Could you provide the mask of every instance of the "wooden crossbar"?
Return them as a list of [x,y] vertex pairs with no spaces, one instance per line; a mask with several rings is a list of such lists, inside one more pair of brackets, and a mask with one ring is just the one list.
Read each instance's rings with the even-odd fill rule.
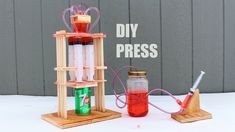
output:
[[[54,70],[59,71],[57,70],[63,71],[61,70],[71,71],[75,71],[79,68],[73,67],[55,67]],[[94,69],[96,70],[107,69],[107,67],[105,66],[95,66]],[[83,69],[90,69],[90,67],[88,66],[84,66]]]

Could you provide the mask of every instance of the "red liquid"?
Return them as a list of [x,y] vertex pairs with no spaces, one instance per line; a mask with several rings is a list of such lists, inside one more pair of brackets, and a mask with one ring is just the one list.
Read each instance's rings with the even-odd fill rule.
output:
[[147,92],[136,92],[132,93],[128,93],[128,112],[130,116],[136,117],[140,117],[145,116],[148,112],[148,99]]
[[74,26],[75,31],[78,32],[87,32],[87,29],[89,25],[89,23],[76,23]]
[[[74,26],[74,31],[76,32],[83,33],[87,33],[87,28],[88,30],[89,23],[76,23]],[[94,40],[92,38],[88,37],[84,37],[82,38],[77,38],[76,42],[77,41],[84,42],[91,42]]]

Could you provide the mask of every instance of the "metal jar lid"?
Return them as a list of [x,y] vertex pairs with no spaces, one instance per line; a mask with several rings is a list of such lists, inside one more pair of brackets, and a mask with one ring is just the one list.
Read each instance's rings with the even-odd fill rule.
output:
[[132,70],[128,72],[128,76],[131,77],[145,77],[147,74],[148,73],[144,70]]

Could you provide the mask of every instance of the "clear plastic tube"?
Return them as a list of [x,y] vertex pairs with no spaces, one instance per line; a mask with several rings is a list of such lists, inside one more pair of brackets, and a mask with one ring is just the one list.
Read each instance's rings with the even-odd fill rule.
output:
[[[68,53],[69,51],[69,67],[75,67],[74,60],[75,59],[74,56],[74,45],[70,45],[68,46],[69,50]],[[69,71],[70,81],[75,81],[76,79],[75,75],[75,71]]]
[[96,12],[97,16],[96,14],[96,21],[95,19],[94,23],[91,24],[88,29],[88,32],[91,32],[94,27],[98,24],[100,17],[100,13],[98,9],[99,8],[94,7],[90,7],[83,13],[86,15],[88,15],[91,10],[97,11]]
[[[108,66],[109,70],[110,69],[114,75],[112,82],[112,87],[114,94],[116,98],[116,105],[118,108],[122,108],[126,107],[127,103],[127,94],[128,96],[126,88],[124,84],[120,78],[119,76],[120,72],[126,69],[132,68],[136,68],[133,66],[124,66],[119,69],[120,70],[115,71],[112,67]],[[147,94],[148,97],[151,93],[156,92],[163,92],[167,94],[174,99],[177,104],[181,106],[182,102],[167,91],[159,88],[156,88],[152,90]],[[150,102],[148,102],[150,105],[165,113],[169,114],[173,114],[180,113],[184,111],[184,108],[181,107],[178,111],[174,112],[170,112],[163,109],[157,106]],[[124,93],[118,95],[115,90],[115,83],[117,78],[120,83],[124,91]],[[121,100],[120,97],[123,97],[121,96],[125,96],[125,101]],[[118,101],[123,104],[122,106],[118,104]]]
[[93,42],[90,42],[86,44],[85,46],[86,60],[85,62],[87,62],[84,64],[90,68],[86,69],[87,80],[89,81],[93,81],[94,79],[94,47]]
[[72,12],[72,9],[71,8],[68,8],[64,9],[62,17],[64,23],[67,28],[70,32],[73,32],[72,28],[70,27],[65,17],[66,17],[66,13],[69,11]]
[[[83,46],[83,63],[86,67],[86,46],[83,42],[82,48]],[[85,68],[84,70],[83,68],[83,80],[87,80],[87,74],[85,73],[87,73]]]
[[76,81],[78,82],[82,82],[83,72],[83,47],[81,43],[77,44],[75,44],[74,47],[74,57],[75,55],[74,59],[75,58],[74,60],[75,66],[77,69],[75,74],[76,76]]

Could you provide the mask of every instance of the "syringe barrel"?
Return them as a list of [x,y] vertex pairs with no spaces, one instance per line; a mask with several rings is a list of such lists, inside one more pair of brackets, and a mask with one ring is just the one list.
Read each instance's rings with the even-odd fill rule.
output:
[[202,78],[205,73],[206,72],[202,71],[201,72],[197,79],[194,83],[192,89],[191,87],[191,91],[193,91],[194,92],[198,86]]
[[76,72],[75,76],[76,74],[76,81],[78,82],[82,82],[83,72],[83,56],[82,51],[83,53],[83,48],[81,43],[78,43],[74,45],[74,59],[75,67],[77,68]]
[[87,66],[90,68],[86,70],[86,73],[88,81],[93,81],[94,79],[94,47],[93,42],[88,42],[85,46],[86,52],[85,50],[86,54],[86,61],[85,61]]
[[[69,58],[68,56],[69,60],[69,67],[75,67],[74,56],[74,45],[70,44],[69,44],[68,48],[69,46],[69,51],[68,49],[69,53]],[[75,76],[75,71],[69,71],[70,80],[73,81],[75,81],[76,77]]]

